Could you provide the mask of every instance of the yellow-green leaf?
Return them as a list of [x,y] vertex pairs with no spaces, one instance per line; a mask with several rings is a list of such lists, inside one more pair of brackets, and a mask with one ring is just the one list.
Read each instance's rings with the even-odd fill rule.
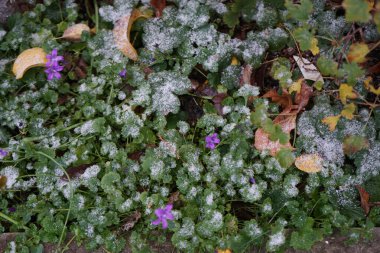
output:
[[347,55],[347,57],[350,63],[351,62],[362,63],[366,61],[366,59],[365,57],[369,52],[370,51],[367,44],[363,43],[356,43],[351,45],[349,51]]
[[341,84],[339,88],[339,95],[341,100],[343,104],[345,104],[347,103],[347,99],[353,99],[357,98],[357,94],[354,92],[353,87],[347,84]]
[[330,131],[334,131],[339,120],[341,116],[342,115],[339,115],[335,116],[330,116],[323,119],[322,118],[322,123],[327,124],[329,128]]
[[350,120],[352,120],[354,116],[354,111],[355,113],[356,108],[355,104],[352,103],[350,104],[345,105],[342,111],[341,112],[341,116],[342,116]]
[[372,84],[372,77],[368,77],[364,80],[364,84],[365,88],[376,95],[380,95],[380,87],[379,87],[376,89]]
[[321,171],[323,167],[323,159],[317,154],[305,154],[296,158],[295,163],[295,165],[298,169],[308,173],[315,173]]
[[371,3],[365,0],[344,0],[342,4],[346,11],[345,14],[346,20],[350,22],[361,22],[365,23],[369,21],[370,21],[371,17],[370,13],[371,7],[372,9]]
[[311,51],[313,55],[317,55],[320,51],[318,45],[318,40],[316,38],[312,38],[311,43],[310,51]]
[[294,81],[293,83],[289,88],[289,93],[296,92],[296,93],[300,93],[301,89],[301,85],[303,81],[303,78],[298,79],[295,83]]

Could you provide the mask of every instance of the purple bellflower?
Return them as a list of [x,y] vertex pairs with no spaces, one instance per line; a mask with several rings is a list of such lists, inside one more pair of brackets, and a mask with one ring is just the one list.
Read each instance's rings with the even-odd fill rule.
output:
[[45,74],[46,72],[48,76],[48,78],[46,79],[51,80],[55,78],[60,79],[62,74],[58,73],[64,69],[64,67],[58,64],[62,61],[64,60],[63,56],[58,55],[57,49],[53,49],[50,55],[49,53],[46,57],[48,60],[46,64]]
[[255,177],[251,177],[249,180],[249,181],[251,184],[255,184],[256,182],[254,178]]
[[210,149],[215,149],[216,145],[220,143],[220,139],[219,141],[217,133],[213,133],[215,134],[210,135],[205,138],[206,143],[206,147]]
[[127,73],[126,69],[123,69],[123,70],[119,72],[119,76],[122,78],[125,78],[126,76],[126,71]]
[[167,220],[174,220],[174,217],[171,211],[173,207],[173,205],[172,204],[168,204],[164,209],[159,208],[155,210],[155,215],[156,213],[157,219],[153,221],[152,220],[152,225],[159,225],[161,222],[162,224],[162,228],[165,229],[168,227],[168,223]]
[[8,152],[7,151],[0,148],[0,159],[2,159],[8,155]]

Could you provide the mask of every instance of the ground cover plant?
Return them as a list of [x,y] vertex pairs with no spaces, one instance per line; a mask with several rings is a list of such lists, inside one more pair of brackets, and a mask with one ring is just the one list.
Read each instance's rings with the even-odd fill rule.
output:
[[20,2],[24,11],[12,15],[0,30],[0,232],[20,232],[5,252],[43,252],[43,243],[52,242],[63,252],[72,240],[83,244],[90,251],[100,248],[108,252],[120,252],[127,246],[134,252],[152,252],[151,244],[170,241],[179,252],[247,252],[252,248],[275,252],[290,248],[308,250],[317,242],[337,230],[348,236],[348,244],[371,238],[371,228],[380,225],[380,126],[379,47],[380,3],[368,0],[230,0],[193,0],[31,1]]

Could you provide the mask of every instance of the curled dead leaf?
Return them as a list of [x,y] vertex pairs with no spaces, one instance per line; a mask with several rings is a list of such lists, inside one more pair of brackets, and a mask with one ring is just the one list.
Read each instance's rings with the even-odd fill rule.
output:
[[135,8],[130,15],[125,16],[117,21],[115,26],[113,30],[114,40],[116,44],[116,47],[126,56],[134,61],[138,59],[137,51],[136,50],[133,46],[130,41],[130,34],[131,28],[134,22],[138,19],[144,17],[144,18],[148,18],[149,16],[143,13],[139,10]]
[[322,159],[319,155],[315,154],[304,154],[296,158],[295,162],[295,166],[299,169],[305,172],[310,173],[314,173],[318,172],[322,170]]
[[91,30],[90,29],[86,24],[75,24],[75,25],[68,27],[64,32],[62,37],[61,38],[71,41],[80,41],[82,32],[89,32],[89,34]]
[[301,71],[303,76],[304,76],[304,79],[309,80],[311,80],[316,82],[320,82],[325,83],[321,74],[315,66],[315,65],[311,63],[311,62],[304,58],[299,57],[295,55],[293,57]]
[[21,79],[27,70],[34,67],[40,67],[45,66],[47,61],[46,54],[43,50],[44,49],[40,48],[37,47],[35,48],[28,49],[22,52],[16,59],[13,65],[12,71],[16,77],[16,79]]
[[364,211],[366,215],[368,215],[370,211],[370,205],[369,201],[370,197],[369,193],[362,187],[358,185],[355,187],[358,189],[360,196],[361,206]]

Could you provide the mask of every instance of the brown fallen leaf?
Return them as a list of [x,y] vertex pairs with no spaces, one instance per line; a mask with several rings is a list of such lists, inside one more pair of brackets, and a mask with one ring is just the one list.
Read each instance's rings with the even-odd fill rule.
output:
[[124,231],[128,231],[133,228],[135,224],[139,221],[141,217],[141,213],[139,211],[135,211],[129,216],[125,219],[123,221],[122,230]]
[[298,106],[297,112],[299,112],[306,107],[309,101],[311,96],[313,93],[313,88],[308,85],[303,81],[301,85],[301,89],[299,93],[296,94],[295,100],[295,104],[299,105]]
[[[275,141],[271,141],[268,134],[261,128],[260,128],[256,130],[255,135],[254,145],[256,149],[261,151],[265,150],[269,150],[270,151],[270,155],[275,156],[277,153],[282,148],[286,148],[293,149],[292,145],[289,142],[285,144],[280,144],[279,140]],[[296,114],[292,115],[280,115],[276,117],[273,121],[273,123],[278,124],[280,125],[283,131],[284,132],[288,134],[296,127]]]
[[179,195],[180,195],[179,191],[177,191],[173,193],[169,196],[168,202],[169,204],[173,204],[173,203],[178,201],[179,199]]
[[247,64],[246,64],[243,69],[242,72],[240,79],[240,86],[243,86],[245,84],[251,84],[252,67],[251,65]]
[[64,32],[62,37],[60,38],[65,39],[71,41],[80,41],[82,32],[89,32],[90,34],[90,28],[85,24],[75,24],[75,25],[68,27]]
[[133,10],[131,14],[123,17],[117,21],[115,26],[114,27],[113,31],[114,39],[117,48],[126,56],[134,61],[138,59],[137,51],[136,50],[131,43],[129,39],[130,37],[130,33],[133,23],[138,19],[144,17],[144,18],[148,18],[149,16],[143,13],[140,10],[136,9],[134,10]]
[[363,209],[365,213],[365,215],[368,215],[370,210],[370,205],[369,200],[370,196],[368,192],[362,187],[358,185],[355,187],[358,189],[360,196],[361,206]]
[[290,94],[284,91],[283,92],[280,96],[277,91],[273,89],[263,95],[264,98],[269,98],[275,103],[279,104],[283,109],[282,113],[288,113],[293,109],[293,105],[292,98]]
[[16,59],[13,65],[12,71],[16,77],[16,79],[21,79],[26,71],[34,67],[42,67],[46,65],[47,61],[46,54],[42,48],[35,47],[35,48],[28,49],[22,52]]
[[156,10],[155,15],[156,13],[156,17],[161,17],[162,15],[163,10],[166,6],[166,0],[151,0],[150,3],[155,9]]
[[[69,175],[71,179],[80,177],[85,171],[88,167],[90,167],[95,164],[83,164],[81,165],[69,168],[66,171],[68,175]],[[61,178],[62,180],[67,181],[68,181],[68,179],[64,174]]]
[[5,187],[6,186],[7,178],[6,176],[0,176],[0,189]]

